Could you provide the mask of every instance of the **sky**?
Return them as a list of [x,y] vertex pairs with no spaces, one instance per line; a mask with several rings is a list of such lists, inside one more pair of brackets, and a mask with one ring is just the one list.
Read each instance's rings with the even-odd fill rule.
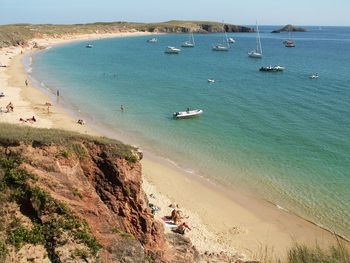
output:
[[0,0],[0,24],[25,23],[42,23],[63,24],[97,22],[125,21],[134,22],[159,22],[171,20],[200,20],[221,21],[242,25],[253,25],[257,19],[260,25],[283,25],[287,24],[302,25],[331,25],[350,26],[350,0],[243,0],[130,0],[57,0]]

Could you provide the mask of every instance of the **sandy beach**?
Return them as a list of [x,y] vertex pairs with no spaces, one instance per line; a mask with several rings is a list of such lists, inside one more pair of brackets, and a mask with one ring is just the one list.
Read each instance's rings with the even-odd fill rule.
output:
[[[186,222],[193,228],[187,235],[200,252],[219,252],[223,251],[243,257],[258,258],[267,249],[277,255],[282,257],[295,242],[311,245],[317,244],[323,247],[335,242],[334,236],[329,232],[295,215],[289,213],[267,202],[213,184],[202,178],[186,173],[174,165],[152,154],[146,153],[143,162],[143,173],[145,178],[143,187],[151,203],[161,208],[155,215],[161,222],[164,216],[170,214],[172,209],[168,205],[177,203],[187,218]],[[31,48],[10,47],[0,49],[0,63],[7,66],[0,68],[0,92],[4,92],[5,97],[0,98],[0,106],[4,110],[10,101],[14,106],[14,112],[7,113],[1,112],[0,121],[17,124],[45,128],[58,128],[96,135],[102,134],[94,129],[93,125],[79,125],[76,118],[60,105],[59,100],[33,86],[30,82],[26,86],[25,81],[29,79],[22,63],[23,55],[36,51]],[[45,47],[69,42],[103,38],[139,35],[150,33],[135,32],[103,35],[91,35],[71,36],[63,38],[32,40]],[[20,121],[20,117],[25,120],[33,116],[36,118],[37,122]],[[165,225],[166,232],[171,230]]]

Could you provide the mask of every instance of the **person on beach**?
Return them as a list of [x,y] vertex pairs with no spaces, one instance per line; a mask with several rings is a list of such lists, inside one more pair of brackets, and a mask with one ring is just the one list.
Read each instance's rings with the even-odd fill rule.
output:
[[124,111],[124,106],[122,105],[121,104],[120,109],[123,113]]
[[61,96],[60,95],[58,88],[56,92],[57,97]]
[[32,116],[32,118],[28,118],[25,120],[22,118],[18,119],[21,120],[19,121],[32,123],[36,122],[36,120],[35,116]]
[[184,217],[183,216],[182,211],[175,208],[176,209],[173,209],[170,216],[166,216],[166,218],[171,219],[175,225],[178,225]]
[[7,112],[6,110],[7,114],[9,112],[13,112],[14,111],[14,107],[12,103],[13,102],[9,102],[9,103],[6,107]]
[[184,222],[184,223],[181,224],[176,228],[172,230],[173,232],[178,233],[182,235],[184,235],[186,231],[190,231],[191,229],[188,224]]
[[28,87],[28,82],[26,78],[25,83],[26,87]]
[[81,119],[80,118],[77,122],[78,124],[83,125],[85,124],[85,121]]

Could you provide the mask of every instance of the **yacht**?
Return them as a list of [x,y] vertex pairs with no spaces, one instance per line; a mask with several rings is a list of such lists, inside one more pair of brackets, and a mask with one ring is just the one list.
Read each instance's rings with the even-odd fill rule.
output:
[[147,42],[151,43],[155,43],[159,41],[158,40],[157,38],[150,38],[152,39],[148,39]]
[[165,53],[170,54],[177,54],[181,52],[181,49],[176,48],[172,46],[168,46],[165,50]]
[[256,45],[256,49],[252,50],[253,51],[248,52],[248,56],[252,58],[262,58],[263,54],[262,49],[260,38],[259,27],[258,29],[258,24],[256,23],[257,32]]
[[87,43],[86,48],[93,48],[93,45],[92,44],[88,44]]
[[212,50],[217,51],[228,51],[229,49],[229,47],[222,44],[216,44],[218,45],[214,45],[212,48]]
[[221,43],[219,43],[213,46],[212,49],[214,51],[229,51],[229,44],[225,28],[224,27],[224,22],[222,26],[223,28],[224,34],[223,38],[223,42]]
[[186,41],[182,43],[182,47],[194,47],[195,45],[195,43],[193,33],[191,33],[191,34],[188,41]]

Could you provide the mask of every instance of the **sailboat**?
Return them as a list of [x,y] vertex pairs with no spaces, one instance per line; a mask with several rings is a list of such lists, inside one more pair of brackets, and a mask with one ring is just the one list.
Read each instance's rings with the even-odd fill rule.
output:
[[286,45],[284,46],[289,48],[291,47],[295,47],[294,41],[292,40],[291,36],[291,32],[292,31],[288,30],[289,34],[289,39],[288,39],[282,42]]
[[[214,51],[228,51],[229,49],[229,44],[227,40],[227,36],[226,31],[224,27],[224,23],[223,26],[224,34],[223,43],[219,43],[213,46],[212,49]],[[226,46],[225,44],[226,41]]]
[[253,50],[249,52],[248,51],[248,56],[254,58],[262,58],[262,54],[263,55],[261,43],[259,30],[257,22],[256,21],[257,37],[256,41],[257,41],[256,45],[257,45],[255,50]]
[[195,45],[195,43],[193,33],[191,33],[189,37],[189,40],[182,43],[182,47],[194,47]]

